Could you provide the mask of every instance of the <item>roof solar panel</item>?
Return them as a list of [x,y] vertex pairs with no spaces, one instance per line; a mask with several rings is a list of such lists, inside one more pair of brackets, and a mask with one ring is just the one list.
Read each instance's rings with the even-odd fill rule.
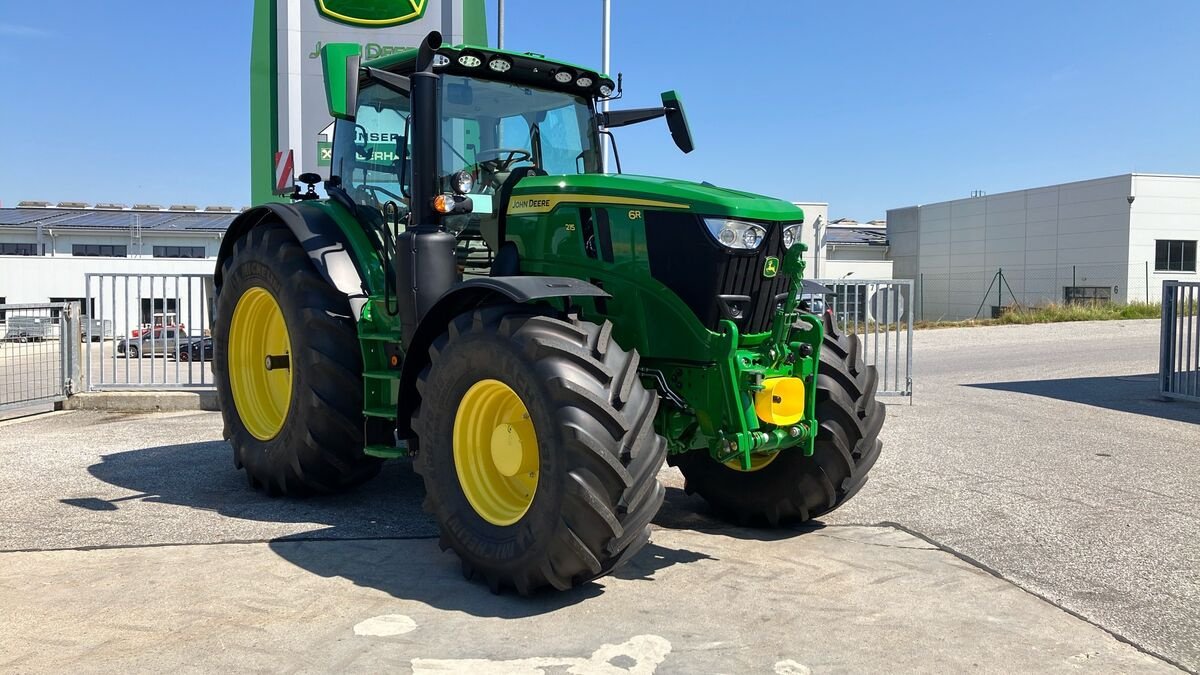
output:
[[87,212],[74,218],[60,222],[60,226],[67,227],[112,228],[125,229],[134,225],[135,221],[134,214],[126,212]]
[[235,213],[199,213],[81,210],[61,210],[18,208],[0,209],[0,226],[26,226],[31,227],[40,222],[49,227],[92,229],[127,230],[138,225],[144,230],[171,231],[189,230],[194,231],[224,231],[239,214]]
[[142,228],[158,229],[181,217],[179,213],[163,212],[157,212],[153,213],[145,213],[141,214],[140,221]]
[[233,219],[233,215],[225,215],[217,216],[196,214],[183,217],[169,225],[171,229],[201,230],[218,231],[226,229]]
[[20,225],[56,217],[67,212],[59,210],[37,209],[25,209],[17,208],[15,209],[0,209],[0,225]]

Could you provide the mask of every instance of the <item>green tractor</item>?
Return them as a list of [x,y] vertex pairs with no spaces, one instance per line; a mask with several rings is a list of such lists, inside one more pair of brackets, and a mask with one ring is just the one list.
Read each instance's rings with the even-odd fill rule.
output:
[[603,73],[535,55],[471,46],[445,46],[434,32],[417,49],[362,63],[357,45],[331,44],[323,48],[328,104],[336,122],[330,175],[319,198],[314,174],[303,175],[290,203],[270,203],[245,211],[229,228],[216,263],[215,378],[235,464],[268,495],[304,495],[340,491],[372,478],[386,458],[410,457],[426,488],[425,508],[437,520],[443,549],[454,549],[467,576],[526,594],[546,586],[564,590],[614,570],[644,545],[665,491],[656,477],[665,461],[683,471],[687,488],[736,521],[774,525],[812,519],[837,507],[859,491],[879,453],[884,410],[875,398],[877,373],[861,359],[858,342],[804,304],[802,210],[787,202],[703,184],[620,174],[601,173],[601,140],[613,128],[663,117],[677,146],[688,153],[693,143],[679,97],[668,91],[660,107],[602,112],[597,103],[619,96],[617,85]]

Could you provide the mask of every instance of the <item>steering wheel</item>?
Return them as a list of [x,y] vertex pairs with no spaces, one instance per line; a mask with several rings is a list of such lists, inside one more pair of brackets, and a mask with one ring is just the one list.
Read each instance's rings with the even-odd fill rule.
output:
[[[384,188],[375,185],[367,184],[363,184],[358,186],[359,189],[372,191],[372,193],[382,193],[387,196],[398,202],[403,203],[407,199]],[[377,197],[374,198],[378,201]]]
[[377,196],[380,192],[403,206],[407,199],[384,188],[370,184],[361,184],[356,186],[352,186],[351,194],[355,202],[382,210],[382,203]]
[[506,178],[511,167],[518,162],[529,161],[532,156],[530,152],[524,149],[498,148],[479,150],[476,154],[476,164],[479,170],[479,185],[484,188],[489,188],[494,191],[498,191]]
[[[493,148],[477,151],[476,160],[478,164],[493,173],[499,173],[507,171],[511,166],[519,162],[531,160],[531,152],[524,149]],[[488,159],[485,157],[493,157]]]

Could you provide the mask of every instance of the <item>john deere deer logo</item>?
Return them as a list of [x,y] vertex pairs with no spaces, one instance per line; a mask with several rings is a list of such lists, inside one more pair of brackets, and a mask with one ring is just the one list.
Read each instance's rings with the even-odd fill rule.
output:
[[763,276],[767,278],[772,278],[776,276],[779,270],[780,262],[778,258],[773,256],[766,258],[763,270]]
[[344,23],[357,26],[378,28],[409,23],[420,19],[424,13],[429,0],[316,0],[318,11],[325,17]]

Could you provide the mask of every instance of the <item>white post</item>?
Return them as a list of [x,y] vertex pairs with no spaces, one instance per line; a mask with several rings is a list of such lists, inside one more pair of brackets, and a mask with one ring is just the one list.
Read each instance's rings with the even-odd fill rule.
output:
[[[602,71],[607,75],[610,70],[610,33],[611,11],[611,0],[602,0],[603,9],[602,28]],[[601,172],[608,173],[608,145],[601,136]],[[601,103],[602,112],[607,112],[609,108],[608,100]]]
[[505,7],[505,0],[498,0],[497,25],[497,49],[504,49],[504,19],[505,15],[504,11]]

